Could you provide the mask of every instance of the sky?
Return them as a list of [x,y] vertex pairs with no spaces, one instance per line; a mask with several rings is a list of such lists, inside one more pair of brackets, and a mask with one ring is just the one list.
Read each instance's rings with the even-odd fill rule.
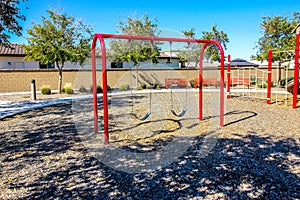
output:
[[196,32],[196,37],[201,37],[203,31],[211,31],[212,25],[217,25],[217,29],[226,33],[229,39],[229,42],[225,51],[225,55],[230,54],[232,59],[237,58],[250,59],[251,56],[256,54],[255,46],[262,34],[262,29],[260,29],[260,24],[263,16],[280,16],[289,15],[295,12],[300,12],[300,0],[232,0],[222,1],[216,0],[212,1],[192,0],[179,1],[175,0],[171,1],[155,0],[116,0],[112,1],[86,0],[27,0],[29,1],[21,4],[21,12],[26,16],[26,21],[19,24],[23,27],[23,37],[12,37],[11,42],[16,43],[26,43],[26,30],[32,27],[32,22],[37,23],[41,23],[42,16],[48,17],[46,10],[60,9],[65,13],[83,21],[91,26],[96,33],[117,33],[117,27],[119,19],[124,20],[128,17],[139,17],[147,13],[150,19],[156,18],[158,26],[161,31],[163,37],[181,37],[180,32],[194,27]]

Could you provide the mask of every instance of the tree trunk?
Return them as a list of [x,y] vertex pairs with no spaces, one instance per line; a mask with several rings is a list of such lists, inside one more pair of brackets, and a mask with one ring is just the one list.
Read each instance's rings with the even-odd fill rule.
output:
[[57,61],[56,64],[56,65],[58,69],[59,73],[58,88],[58,93],[61,94],[62,90],[62,71],[64,64],[65,63],[62,63],[61,67]]
[[62,86],[62,68],[59,67],[58,69],[59,71],[59,75],[58,88],[58,93],[61,94]]

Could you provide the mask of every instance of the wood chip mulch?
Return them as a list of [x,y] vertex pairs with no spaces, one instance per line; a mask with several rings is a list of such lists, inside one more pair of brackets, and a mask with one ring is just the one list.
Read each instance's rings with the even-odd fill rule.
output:
[[[227,101],[225,123],[215,145],[205,156],[199,156],[198,151],[204,143],[204,135],[195,136],[191,146],[170,164],[149,172],[131,173],[113,168],[95,158],[84,144],[75,125],[72,103],[63,104],[32,111],[1,120],[0,129],[0,199],[300,199],[300,112],[299,108],[295,110],[285,107],[279,107],[245,99],[233,98]],[[153,148],[153,144],[164,145],[173,139],[169,132],[168,137],[159,144],[159,138],[144,142],[141,146],[150,145],[150,151],[157,151],[157,145]],[[132,144],[127,144],[129,149],[133,148]]]

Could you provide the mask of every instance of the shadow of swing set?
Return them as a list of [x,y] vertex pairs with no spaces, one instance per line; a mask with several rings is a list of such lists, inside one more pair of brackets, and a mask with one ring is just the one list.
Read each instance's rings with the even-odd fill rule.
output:
[[[203,44],[201,51],[200,49],[199,64],[199,78],[200,82],[199,87],[199,120],[202,121],[203,119],[203,93],[202,89],[203,81],[203,56],[204,52],[208,45],[212,44],[216,46],[219,50],[221,60],[220,71],[220,120],[219,124],[221,127],[224,126],[224,52],[223,48],[219,42],[215,40],[202,40],[198,39],[178,38],[168,38],[164,37],[144,36],[122,35],[112,34],[101,34],[95,33],[92,44],[92,71],[93,93],[94,124],[94,133],[98,135],[98,114],[97,95],[96,84],[97,86],[96,71],[96,46],[98,39],[100,43],[102,64],[103,67],[102,70],[103,104],[103,122],[104,140],[104,144],[109,144],[108,119],[108,106],[107,83],[106,56],[105,39],[111,38],[116,39],[122,39],[130,41],[133,40],[140,40],[153,42],[154,41],[169,42],[171,48],[172,42],[191,43],[196,43]],[[150,93],[150,110],[143,117],[138,117],[135,113],[131,112],[131,115],[142,121],[144,121],[150,117],[151,113],[151,91]],[[186,114],[187,110],[186,104],[183,109],[180,113],[176,113],[173,107],[171,110],[172,114],[178,117],[182,117]],[[187,99],[187,93],[186,96]]]

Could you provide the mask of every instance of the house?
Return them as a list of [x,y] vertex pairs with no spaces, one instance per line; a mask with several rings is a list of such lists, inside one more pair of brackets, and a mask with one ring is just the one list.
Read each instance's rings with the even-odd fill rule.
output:
[[293,29],[291,33],[300,34],[300,23],[298,23],[294,29]]
[[38,64],[37,62],[32,62],[34,61],[29,62],[24,60],[25,54],[23,49],[17,44],[11,44],[11,48],[0,46],[0,69],[30,69],[37,68]]
[[[28,61],[24,60],[25,55],[24,51],[20,45],[16,44],[11,44],[11,48],[3,47],[5,46],[0,46],[0,69],[52,69],[55,67],[51,63],[47,64],[41,64],[40,62],[32,61]],[[184,66],[180,61],[179,57],[173,52],[172,53],[168,52],[160,52],[160,55],[158,59],[159,63],[155,64],[155,67],[160,68],[179,68],[180,66]],[[78,64],[69,62],[65,63],[64,69],[90,69],[92,64],[91,57],[90,55],[86,60],[82,66]],[[135,66],[131,63],[125,62],[121,63],[111,62],[107,61],[107,68],[131,68]],[[151,68],[152,64],[151,62],[144,62],[140,64],[140,68]],[[97,68],[101,69],[101,57],[96,55],[96,62]]]
[[[11,48],[0,46],[0,69],[48,69],[52,69],[55,67],[51,64],[41,64],[40,62],[24,60],[25,54],[25,53],[22,47],[18,44],[10,44]],[[85,67],[78,64],[75,64],[70,62],[67,62],[64,67],[64,68],[69,69],[74,69]],[[87,61],[86,65],[87,65],[92,62],[91,61]]]

